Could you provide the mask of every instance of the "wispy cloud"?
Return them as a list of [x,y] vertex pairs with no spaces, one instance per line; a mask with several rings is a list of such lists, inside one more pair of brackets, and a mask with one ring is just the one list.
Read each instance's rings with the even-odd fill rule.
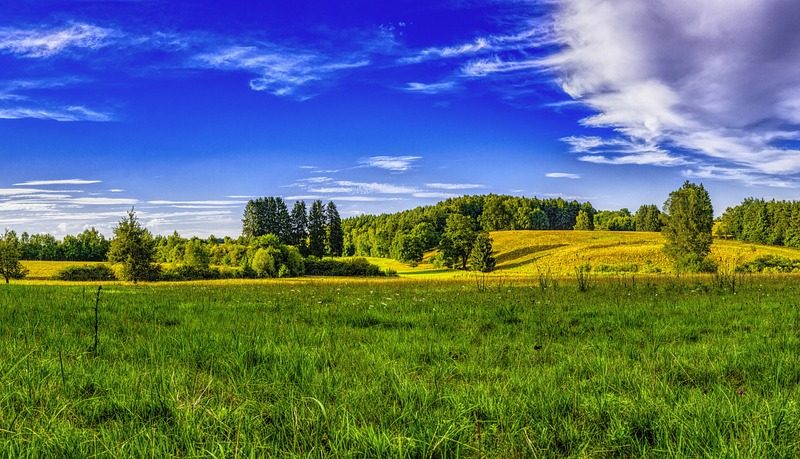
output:
[[404,88],[405,91],[413,93],[431,94],[435,94],[454,91],[458,87],[455,82],[449,81],[434,83],[408,82]]
[[21,28],[0,28],[0,52],[8,53],[27,58],[42,58],[51,57],[62,52],[73,49],[98,49],[108,45],[108,38],[112,36],[114,32],[109,29],[83,23],[77,23],[59,27]]
[[467,190],[485,188],[485,185],[480,184],[468,183],[429,183],[424,186],[431,189],[446,190]]
[[258,46],[231,46],[200,54],[193,59],[194,65],[203,68],[212,68],[222,70],[240,70],[249,71],[257,76],[249,81],[251,89],[258,91],[265,91],[277,96],[291,96],[301,98],[311,97],[308,92],[301,92],[300,89],[306,87],[313,82],[332,77],[337,74],[348,70],[368,65],[370,61],[363,59],[353,59],[333,60],[329,57],[312,51],[299,51],[285,48],[272,44],[262,44]]
[[551,173],[546,173],[545,176],[549,178],[572,179],[580,179],[581,175],[573,173],[555,172],[549,172]]
[[59,179],[55,180],[32,180],[13,184],[13,186],[35,186],[58,185],[86,185],[102,183],[101,180],[73,179]]
[[416,188],[407,186],[384,183],[370,182],[336,181],[335,183],[343,187],[352,187],[355,192],[367,194],[371,193],[388,194],[406,194],[416,192]]
[[441,199],[445,199],[455,197],[459,195],[453,193],[437,192],[416,192],[412,194],[412,196],[418,198]]
[[413,167],[413,163],[421,159],[421,156],[374,156],[359,161],[362,166],[378,168],[396,172],[404,172]]
[[152,200],[147,202],[148,204],[160,206],[194,205],[224,206],[231,205],[241,205],[246,204],[247,201],[239,200],[197,200],[183,201],[161,200]]
[[82,106],[74,106],[50,108],[33,108],[25,106],[17,106],[15,107],[0,107],[0,119],[26,119],[26,118],[67,122],[86,121],[102,122],[113,121],[113,115],[92,110]]

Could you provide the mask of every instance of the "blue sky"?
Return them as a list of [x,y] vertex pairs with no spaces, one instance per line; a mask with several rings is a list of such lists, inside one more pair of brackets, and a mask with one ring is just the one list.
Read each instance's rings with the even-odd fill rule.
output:
[[238,235],[243,205],[250,196],[280,195],[288,199],[334,199],[345,216],[400,210],[466,193],[502,193],[589,200],[598,208],[638,207],[642,203],[662,204],[668,192],[688,178],[706,183],[718,213],[747,196],[795,198],[800,170],[800,7],[786,1],[593,0],[455,1],[248,2],[72,1],[1,2],[0,38],[0,227],[61,235],[94,226],[106,232],[133,205],[144,222],[156,233]]

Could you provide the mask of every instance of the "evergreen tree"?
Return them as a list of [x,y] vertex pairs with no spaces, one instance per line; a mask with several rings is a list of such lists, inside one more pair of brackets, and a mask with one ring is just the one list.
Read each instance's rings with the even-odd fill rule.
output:
[[246,238],[252,238],[261,236],[267,233],[265,223],[266,225],[266,200],[263,198],[256,198],[258,199],[248,201],[245,207],[243,219],[243,236]]
[[702,185],[697,185],[686,181],[681,188],[671,193],[664,206],[668,215],[666,224],[662,231],[667,240],[664,250],[680,267],[694,268],[702,266],[710,252],[712,241],[713,215],[713,208],[708,193]]
[[329,255],[335,257],[339,257],[342,255],[344,243],[344,237],[341,218],[333,201],[327,203],[325,214],[327,226],[327,250]]
[[0,274],[4,279],[7,285],[11,279],[17,279],[22,278],[26,275],[27,271],[20,263],[22,252],[21,246],[15,232],[6,230],[0,239]]
[[123,264],[123,278],[135,282],[146,279],[154,272],[153,262],[155,255],[155,244],[151,233],[139,223],[132,208],[128,213],[127,218],[123,218],[113,230],[114,237],[111,243],[109,254],[109,262]]
[[325,253],[326,245],[325,211],[321,200],[317,200],[312,203],[308,220],[309,246],[309,255],[317,257],[323,257]]
[[493,250],[492,245],[492,241],[488,234],[489,233],[482,232],[477,235],[468,261],[469,268],[474,271],[484,272],[485,273],[494,270],[496,263],[496,261],[492,254]]
[[531,216],[531,229],[538,230],[545,230],[550,228],[549,221],[547,214],[539,208],[537,208],[532,211]]
[[642,205],[636,213],[635,218],[635,230],[645,232],[656,232],[661,231],[662,225],[662,217],[660,211],[656,205]]
[[305,255],[307,251],[308,225],[308,219],[306,206],[304,201],[296,201],[292,209],[290,217],[290,223],[291,229],[290,233],[289,244],[296,247],[300,250],[301,254]]
[[292,231],[291,220],[287,205],[281,197],[275,197],[275,225],[273,234],[277,235],[283,244],[289,244],[292,236]]

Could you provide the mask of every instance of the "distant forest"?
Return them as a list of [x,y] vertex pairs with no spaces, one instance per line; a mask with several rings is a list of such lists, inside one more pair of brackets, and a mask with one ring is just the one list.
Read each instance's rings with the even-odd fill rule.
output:
[[[444,265],[458,267],[475,238],[479,233],[507,230],[572,230],[661,231],[665,217],[656,204],[643,205],[634,213],[627,209],[598,211],[588,202],[555,198],[544,199],[491,194],[461,196],[430,205],[390,214],[364,215],[342,219],[335,204],[315,201],[308,207],[304,201],[295,202],[291,208],[279,197],[265,197],[249,201],[244,211],[242,233],[238,238],[185,238],[176,233],[168,236],[154,236],[157,262],[179,264],[201,257],[213,265],[240,266],[254,257],[252,241],[267,235],[276,237],[271,244],[292,246],[304,257],[362,256],[392,258],[412,263],[420,261],[424,253],[434,249],[440,249],[439,259],[431,260]],[[758,243],[800,247],[800,201],[770,201],[748,198],[739,205],[730,208],[716,221],[714,236]],[[107,261],[111,241],[93,228],[76,235],[69,235],[60,240],[49,234],[21,234],[19,240],[23,259],[63,261]],[[460,249],[452,247],[466,244]]]

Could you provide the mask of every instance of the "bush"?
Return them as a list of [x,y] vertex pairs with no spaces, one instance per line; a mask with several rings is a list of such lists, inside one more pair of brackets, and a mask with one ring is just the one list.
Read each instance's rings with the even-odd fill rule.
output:
[[115,280],[116,278],[114,271],[108,265],[102,264],[96,265],[70,266],[58,272],[55,279],[66,281],[106,281]]
[[717,267],[714,261],[706,257],[701,257],[695,254],[688,254],[677,259],[676,263],[676,267],[679,272],[711,273],[717,272]]
[[800,260],[792,259],[774,255],[763,255],[749,262],[741,264],[735,268],[737,273],[779,273],[796,272],[800,271]]
[[325,259],[319,259],[311,257],[305,260],[305,272],[307,275],[326,276],[349,276],[372,277],[382,277],[387,276],[387,272],[383,271],[380,267],[370,263],[365,258],[356,258],[347,260]]
[[180,265],[175,267],[164,269],[159,277],[159,280],[170,281],[199,280],[218,279],[222,277],[219,270],[212,268],[205,268],[186,265]]
[[634,273],[639,272],[639,265],[632,263],[625,263],[621,264],[600,264],[594,267],[593,267],[592,271],[599,273]]

